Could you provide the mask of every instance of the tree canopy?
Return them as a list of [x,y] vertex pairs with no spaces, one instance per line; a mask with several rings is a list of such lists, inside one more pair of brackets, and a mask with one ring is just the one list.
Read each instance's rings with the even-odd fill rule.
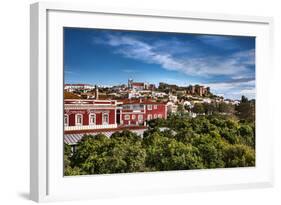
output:
[[[100,134],[94,136],[86,134],[76,146],[75,152],[71,152],[70,145],[64,145],[64,165],[65,175],[99,174],[120,173],[155,171],[180,170],[216,168],[241,167],[255,166],[255,123],[248,119],[240,119],[232,115],[222,115],[218,114],[206,115],[202,115],[192,118],[185,114],[170,115],[167,119],[154,119],[148,122],[149,129],[143,133],[143,138],[128,130],[115,133],[109,138],[104,135]],[[164,127],[166,129],[159,129]]]

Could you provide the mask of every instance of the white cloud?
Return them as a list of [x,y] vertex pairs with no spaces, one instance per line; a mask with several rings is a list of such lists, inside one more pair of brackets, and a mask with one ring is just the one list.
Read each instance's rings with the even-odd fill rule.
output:
[[120,54],[127,58],[139,60],[147,63],[156,64],[167,70],[171,70],[178,71],[187,75],[193,76],[212,75],[210,76],[221,75],[230,75],[235,78],[237,76],[244,76],[249,73],[248,66],[250,65],[254,65],[254,50],[250,50],[236,53],[228,57],[228,58],[217,56],[194,57],[186,55],[185,57],[174,55],[172,55],[176,52],[171,52],[168,50],[176,50],[175,47],[180,47],[183,53],[184,52],[190,51],[190,48],[183,49],[183,47],[179,46],[174,46],[181,44],[175,40],[172,41],[172,43],[169,41],[163,41],[150,44],[140,40],[138,38],[130,36],[126,36],[107,34],[105,40],[101,40],[100,42],[111,46],[115,48],[115,52]]
[[[135,36],[127,35],[128,36],[117,34],[116,35],[109,34],[104,35],[104,39],[94,40],[96,42],[108,45],[114,48],[113,52],[128,58],[137,60],[152,64],[158,64],[164,69],[172,71],[177,71],[189,76],[197,76],[206,78],[210,78],[223,75],[232,80],[227,82],[209,83],[204,85],[211,87],[212,91],[217,94],[222,94],[227,98],[240,98],[242,94],[250,98],[254,98],[255,94],[255,77],[253,76],[254,72],[250,70],[250,67],[255,65],[255,50],[253,49],[235,53],[227,56],[211,55],[202,56],[202,51],[199,55],[195,55],[196,51],[192,52],[192,46],[186,42],[181,42],[176,39],[168,40],[160,40],[149,43]],[[213,36],[201,38],[206,43],[218,43],[218,41],[228,41],[231,39],[227,37],[220,37]]]
[[231,81],[227,82],[209,83],[206,84],[202,83],[203,84],[206,86],[213,87],[217,89],[228,89],[240,87],[254,87],[255,85],[255,80],[250,80],[252,81],[240,82],[239,81],[235,82]]
[[247,88],[249,89],[244,89],[234,92],[230,92],[229,95],[230,97],[228,98],[233,98],[237,99],[241,98],[242,95],[246,96],[249,99],[255,99],[256,97],[256,92],[255,88]]
[[255,98],[255,80],[250,80],[252,81],[241,82],[237,81],[238,82],[227,82],[213,83],[205,84],[203,85],[208,86],[211,88],[211,92],[215,93],[217,95],[221,95],[219,94],[224,93],[224,97],[227,98],[236,99],[240,99],[242,95],[243,95],[251,99]]

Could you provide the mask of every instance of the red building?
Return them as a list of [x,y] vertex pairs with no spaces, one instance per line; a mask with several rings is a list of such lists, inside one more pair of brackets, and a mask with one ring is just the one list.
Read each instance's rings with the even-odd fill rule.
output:
[[139,99],[141,100],[128,101],[124,101],[121,107],[122,109],[117,113],[121,116],[120,119],[120,124],[127,125],[146,125],[146,121],[148,121],[152,119],[161,118],[167,119],[167,108],[165,103],[149,101]]
[[131,85],[132,89],[135,90],[140,91],[145,89],[145,83],[141,82],[133,82]]
[[102,129],[117,128],[116,116],[117,106],[117,101],[113,100],[89,100],[73,99],[69,100],[65,99],[64,102],[64,123],[65,131],[76,130],[85,130]]
[[64,99],[64,127],[67,132],[73,131],[92,130],[110,130],[125,126],[145,126],[147,121],[158,118],[167,118],[167,107],[165,103],[156,102],[144,100],[135,100],[133,101],[129,100],[117,102],[116,100],[98,100]]

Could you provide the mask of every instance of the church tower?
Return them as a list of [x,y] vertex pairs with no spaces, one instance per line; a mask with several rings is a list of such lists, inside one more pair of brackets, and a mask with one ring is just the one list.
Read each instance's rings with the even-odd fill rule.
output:
[[128,79],[128,89],[132,89],[132,87],[133,79],[129,78],[131,79]]

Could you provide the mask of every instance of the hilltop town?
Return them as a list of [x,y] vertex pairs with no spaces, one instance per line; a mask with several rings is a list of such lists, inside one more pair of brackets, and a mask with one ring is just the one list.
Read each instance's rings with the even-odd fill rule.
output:
[[215,113],[219,113],[225,115],[231,115],[235,113],[235,108],[241,101],[225,99],[223,97],[214,95],[211,91],[210,87],[206,87],[199,85],[179,86],[160,82],[158,86],[143,82],[135,82],[130,78],[127,84],[112,86],[101,86],[86,84],[65,84],[64,91],[64,121],[65,139],[69,139],[67,134],[79,134],[80,137],[73,141],[74,145],[81,137],[84,133],[107,133],[108,136],[117,131],[128,129],[133,130],[141,135],[147,128],[147,123],[152,120],[157,119],[166,119],[170,115],[184,114],[192,118],[201,115],[209,115]]
[[[188,169],[194,169],[220,167],[254,166],[255,162],[254,150],[255,142],[255,101],[242,96],[241,100],[234,101],[225,99],[212,93],[211,88],[198,85],[191,85],[186,87],[162,83],[157,85],[141,82],[135,82],[130,79],[127,85],[110,86],[100,86],[85,84],[65,84],[64,93],[64,128],[65,158],[70,163],[65,165],[65,175],[97,174],[127,172]],[[177,154],[173,151],[182,152],[186,159],[177,160]],[[113,157],[117,164],[123,163],[122,168],[118,166],[111,166]],[[88,155],[94,157],[90,159],[91,169],[87,168],[89,161]],[[246,153],[237,160],[236,156],[242,153]],[[130,162],[139,159],[135,166]],[[99,159],[104,159],[103,163],[99,164]],[[185,160],[191,160],[187,165]],[[235,155],[228,155],[229,151]],[[86,148],[90,145],[90,151]],[[191,147],[194,153],[190,153]],[[156,160],[164,158],[164,161]],[[193,158],[194,154],[198,158]]]
[[205,87],[201,85],[178,86],[174,84],[169,84],[160,82],[158,86],[151,84],[143,82],[135,82],[130,78],[127,85],[125,84],[107,87],[98,87],[97,85],[83,84],[65,84],[64,90],[65,96],[64,94],[65,99],[84,99],[107,100],[113,100],[122,101],[127,100],[131,101],[142,100],[147,100],[155,102],[162,102],[167,104],[168,109],[168,113],[174,113],[183,106],[190,109],[194,107],[195,104],[202,103],[212,104],[213,103],[223,103],[235,105],[239,104],[239,100],[224,99],[222,96],[217,96],[212,93],[210,87]]

